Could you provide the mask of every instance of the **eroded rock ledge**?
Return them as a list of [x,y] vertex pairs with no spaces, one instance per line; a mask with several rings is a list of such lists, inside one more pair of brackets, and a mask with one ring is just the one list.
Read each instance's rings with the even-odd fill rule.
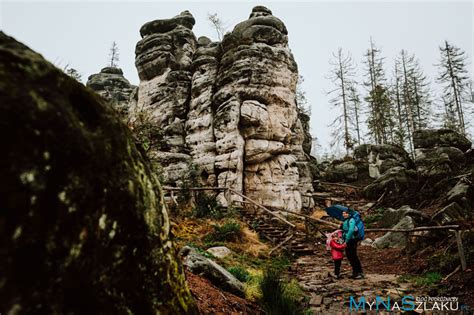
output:
[[[298,72],[296,63],[288,46],[288,32],[283,22],[273,15],[269,9],[258,5],[252,10],[249,19],[236,25],[232,32],[226,34],[221,42],[214,42],[204,37],[197,39],[192,31],[194,19],[188,10],[170,19],[148,22],[140,30],[142,38],[136,45],[136,64],[140,79],[137,102],[131,108],[132,121],[145,112],[154,125],[162,131],[161,143],[152,148],[150,155],[163,166],[167,184],[178,185],[189,162],[193,161],[201,170],[202,185],[229,187],[273,208],[297,211],[312,206],[312,179],[308,164],[309,157],[303,150],[303,142],[307,150],[307,121],[300,121],[295,101],[295,95]],[[224,205],[229,201],[222,194],[217,197]]]

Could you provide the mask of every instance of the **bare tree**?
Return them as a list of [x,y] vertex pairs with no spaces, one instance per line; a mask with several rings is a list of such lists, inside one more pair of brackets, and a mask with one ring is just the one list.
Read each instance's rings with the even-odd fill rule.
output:
[[119,49],[117,43],[114,41],[113,41],[110,49],[109,58],[109,66],[114,68],[118,67],[119,55]]
[[395,143],[406,148],[414,156],[414,150],[412,136],[415,131],[422,128],[427,128],[431,122],[432,118],[432,112],[431,108],[432,104],[429,85],[428,81],[422,70],[420,65],[414,54],[410,55],[405,50],[401,50],[400,54],[395,60],[392,87],[392,101],[395,105],[394,112],[394,129]]
[[[437,65],[440,69],[439,75],[437,79],[439,83],[444,84],[442,97],[445,108],[444,124],[447,125],[453,123],[456,130],[460,131],[461,133],[466,134],[466,126],[464,114],[464,99],[466,99],[462,96],[467,94],[468,77],[466,68],[467,58],[464,51],[457,47],[452,45],[447,41],[445,41],[444,46],[439,47],[441,58],[440,63]],[[454,112],[456,114],[452,116]]]
[[[358,136],[358,142],[360,142],[359,121],[359,99],[355,87],[355,68],[350,54],[345,55],[339,47],[337,54],[333,52],[333,59],[329,63],[333,68],[328,77],[334,84],[335,88],[327,94],[334,96],[329,100],[332,105],[340,110],[340,113],[331,124],[333,128],[332,134],[333,140],[332,144],[336,145],[342,141],[347,155],[356,143],[353,134],[353,129],[356,129]],[[352,121],[355,115],[356,122]]]
[[217,13],[213,13],[215,14],[208,13],[207,16],[207,17],[211,24],[215,29],[218,37],[218,40],[221,42],[226,32],[226,28],[223,21],[218,17]]

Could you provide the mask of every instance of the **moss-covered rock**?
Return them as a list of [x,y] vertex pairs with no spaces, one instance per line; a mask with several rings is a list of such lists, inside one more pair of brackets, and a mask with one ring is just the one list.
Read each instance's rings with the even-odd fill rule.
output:
[[196,309],[185,283],[183,273],[170,237],[170,227],[159,184],[148,163],[133,142],[130,132],[110,106],[27,47],[0,32],[0,136],[2,147],[0,162],[0,311],[6,314],[11,312],[57,314],[143,314],[194,313]]

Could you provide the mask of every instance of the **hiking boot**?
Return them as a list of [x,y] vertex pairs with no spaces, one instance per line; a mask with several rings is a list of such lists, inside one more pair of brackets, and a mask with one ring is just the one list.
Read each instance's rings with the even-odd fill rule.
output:
[[358,274],[351,277],[353,279],[364,279],[365,278],[363,274]]
[[339,275],[335,275],[335,277],[334,278],[338,280],[343,279],[343,276]]

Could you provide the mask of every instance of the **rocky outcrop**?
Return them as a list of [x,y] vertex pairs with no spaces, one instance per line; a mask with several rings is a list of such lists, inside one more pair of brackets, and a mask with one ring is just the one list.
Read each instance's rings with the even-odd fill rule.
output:
[[416,171],[399,167],[393,167],[385,172],[383,175],[367,186],[363,190],[364,195],[372,199],[378,199],[381,195],[385,193],[385,197],[398,198],[402,196],[408,196],[416,191],[418,186],[418,179]]
[[132,94],[137,87],[133,85],[124,77],[121,69],[114,67],[105,67],[99,73],[90,75],[86,84],[86,85],[112,104],[114,108],[118,111],[124,121],[128,120],[128,113]]
[[[405,233],[389,232],[381,237],[375,239],[371,246],[378,248],[404,248],[407,244],[407,238]],[[392,228],[397,229],[411,229],[415,227],[413,219],[409,216],[405,216]]]
[[168,314],[195,313],[195,307],[185,283],[183,272],[170,238],[170,225],[159,184],[147,161],[136,147],[129,131],[109,105],[41,57],[13,39],[0,32],[0,136],[3,152],[0,165],[0,210],[0,302],[2,313],[49,314]]
[[425,129],[421,130],[416,130],[413,134],[413,140],[415,149],[422,148],[449,147],[453,147],[458,149],[464,152],[471,148],[472,144],[466,137],[462,135],[455,131],[448,129]]
[[464,179],[460,179],[457,183],[452,189],[447,192],[446,197],[447,202],[455,202],[460,205],[464,208],[469,212],[471,212],[469,215],[474,217],[474,213],[467,209],[473,209],[474,203],[474,188],[472,182],[466,178]]
[[359,175],[358,169],[356,165],[351,161],[346,161],[348,162],[336,163],[331,164],[329,168],[324,172],[324,179],[330,182],[352,182],[357,180]]
[[386,144],[378,145],[364,144],[355,148],[354,153],[354,157],[358,160],[368,163],[369,175],[372,178],[378,178],[390,168],[397,167],[411,168],[413,164],[407,152],[402,148],[394,145]]
[[197,46],[197,41],[192,31],[195,21],[190,12],[186,11],[171,19],[151,21],[142,26],[140,33],[143,38],[136,45],[136,58],[135,62],[140,80],[136,103],[131,110],[131,123],[135,128],[137,124],[148,124],[153,128],[152,137],[156,134],[159,139],[151,139],[150,157],[162,165],[164,176],[168,184],[178,184],[182,178],[183,173],[191,159],[185,144],[185,124],[189,109],[192,75],[192,59]]
[[201,255],[193,248],[186,246],[182,248],[180,253],[182,256],[184,265],[193,273],[198,274],[210,280],[214,285],[241,297],[244,297],[244,287],[242,283],[229,272],[225,269],[213,261]]
[[442,225],[445,224],[450,224],[456,221],[460,222],[465,220],[474,218],[474,214],[470,208],[463,208],[457,202],[452,202],[447,205],[432,215],[432,220]]
[[[136,63],[141,81],[139,87],[137,104],[132,111],[132,117],[145,110],[153,125],[162,130],[165,146],[153,148],[151,153],[163,166],[167,184],[178,185],[190,160],[200,168],[202,184],[207,185],[232,188],[269,207],[299,211],[312,206],[312,175],[308,165],[309,157],[303,150],[303,143],[308,152],[307,121],[299,119],[295,99],[297,76],[297,66],[288,46],[288,34],[285,25],[266,8],[260,6],[253,9],[249,19],[235,26],[233,31],[225,35],[222,42],[214,43],[204,37],[196,39],[192,31],[194,20],[188,11],[168,20],[158,20],[145,24],[141,30],[142,39],[136,46]],[[219,201],[226,206],[229,196],[223,193],[218,196]],[[238,196],[233,195],[229,198],[240,200]]]
[[404,205],[397,209],[388,208],[384,211],[380,220],[380,227],[386,228],[391,227],[395,225],[405,216],[409,216],[420,223],[423,221],[428,221],[429,217],[422,213],[421,211],[413,209],[409,205]]

